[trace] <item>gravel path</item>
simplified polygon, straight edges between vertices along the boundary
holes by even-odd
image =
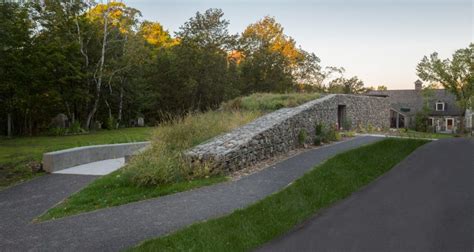
[[[93,180],[95,176],[65,175],[48,175],[0,192],[0,250],[83,251],[114,251],[133,246],[143,240],[166,234],[196,222],[228,214],[237,209],[244,207],[280,190],[318,164],[338,153],[380,140],[381,138],[365,136],[308,151],[283,161],[263,170],[238,180],[162,197],[101,210],[38,224],[30,224],[32,219],[72,193],[83,187]]]

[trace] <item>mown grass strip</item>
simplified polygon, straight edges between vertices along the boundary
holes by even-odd
[[[428,142],[424,140],[404,139],[387,139],[382,141],[340,154],[312,170],[285,189],[262,200],[242,210],[238,210],[227,216],[195,224],[167,236],[147,241],[132,249],[132,251],[245,251],[259,246],[283,234],[321,209],[329,206],[337,201],[347,197],[355,191],[366,185],[389,170],[420,146]]]
[[[129,203],[167,195],[189,190],[222,182],[228,179],[223,176],[215,176],[213,177],[179,182],[171,184],[151,187],[144,187],[136,186],[127,182],[120,178],[121,172],[116,170],[116,172],[98,179],[82,190],[78,193],[72,195],[63,202],[52,208],[42,215],[35,219],[35,222],[39,222],[49,220],[61,218],[68,216],[110,207],[117,206]]]

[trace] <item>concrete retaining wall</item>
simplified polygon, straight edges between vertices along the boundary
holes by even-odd
[[[79,165],[103,160],[112,159],[128,156],[150,145],[150,142],[135,142],[133,143],[114,144],[102,145],[97,145],[80,147],[69,149],[46,153],[43,154],[43,169],[47,172],[52,172],[68,168]]]
[[[294,108],[285,108],[266,115],[229,133],[217,137],[190,150],[185,153],[191,162],[210,162],[217,168],[229,171],[239,170],[260,161],[298,147],[298,134],[304,128],[308,134],[308,142],[312,141],[317,123],[328,125],[335,125],[338,121],[338,109],[339,105],[345,105],[345,118],[349,119],[353,128],[362,127],[389,128],[389,104],[386,98],[357,95],[339,95],[331,94]]]

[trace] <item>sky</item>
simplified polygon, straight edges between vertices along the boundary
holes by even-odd
[[[442,58],[450,58],[456,49],[465,48],[474,41],[474,25],[473,21],[474,11],[473,0],[351,0],[347,1],[337,0],[305,0],[301,1],[281,0],[175,0],[123,0],[126,4],[141,11],[144,19],[159,22],[172,34],[185,22],[198,11],[203,12],[209,8],[219,8],[223,10],[225,19],[230,21],[229,29],[230,33],[241,33],[248,25],[257,21],[266,15],[273,16],[284,28],[284,32],[295,39],[298,45],[307,51],[315,53],[321,60],[321,65],[342,67],[346,68],[346,77],[357,75],[368,86],[384,85],[391,89],[412,89],[416,80],[416,66],[423,57],[437,51]]]

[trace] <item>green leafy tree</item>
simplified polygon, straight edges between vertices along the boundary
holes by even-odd
[[[357,78],[359,77],[355,76],[348,79],[343,77],[340,77],[335,79],[330,82],[328,88],[328,92],[333,93],[355,94],[360,94],[366,92],[367,90],[364,86],[364,84],[362,80],[361,80]]]
[[[30,64],[27,59],[28,51],[30,50],[32,41],[31,40],[33,25],[29,17],[27,8],[14,3],[4,3],[0,5],[0,99],[0,109],[2,115],[6,115],[6,127],[8,136],[12,136],[14,120],[17,115],[15,114],[18,110],[27,96],[29,75],[28,71]]]
[[[244,84],[243,93],[262,92],[287,92],[294,89],[295,79],[299,77],[300,79],[308,77],[312,75],[310,67],[313,65],[302,64],[306,59],[306,63],[317,63],[318,58],[310,54],[304,54],[296,48],[295,41],[290,37],[284,34],[284,29],[274,18],[267,16],[257,22],[248,26],[242,34],[240,41],[241,48],[240,49],[243,53],[243,61],[241,65],[242,79]],[[299,75],[292,75],[296,71]],[[313,58],[305,58],[306,55]],[[312,59],[314,61],[308,62]]]
[[[440,59],[437,52],[432,53],[429,57],[425,56],[423,58],[417,67],[417,74],[422,80],[441,84],[445,89],[454,94],[461,108],[465,109],[471,106],[472,108],[472,102],[474,95],[474,53],[474,45],[472,42],[468,48],[459,49],[453,54],[451,59]]]
[[[232,97],[238,93],[239,82],[234,63],[229,61],[228,56],[235,43],[235,35],[230,35],[227,29],[229,22],[223,18],[223,12],[218,9],[210,9],[203,13],[198,13],[184,24],[176,34],[179,39],[179,43],[171,48],[163,48],[158,52],[156,60],[150,72],[150,92],[155,99],[150,105],[150,110],[155,111],[153,117],[160,117],[162,113],[183,114],[190,110],[204,110],[217,107],[223,101]]]

